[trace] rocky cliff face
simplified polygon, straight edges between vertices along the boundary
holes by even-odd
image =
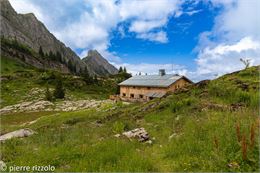
[[[107,60],[103,58],[101,54],[99,54],[99,52],[95,50],[91,50],[88,52],[88,56],[82,59],[82,61],[83,61],[88,65],[88,69],[90,69],[94,71],[94,73],[102,75],[115,74],[119,73],[118,72],[118,71],[113,65],[109,64]]]
[[[76,65],[77,70],[83,66],[80,59],[70,48],[66,47],[63,43],[56,39],[54,35],[50,33],[47,29],[41,22],[37,20],[33,13],[25,14],[17,14],[10,4],[8,0],[1,0],[1,13],[0,18],[1,26],[1,30],[0,34],[6,38],[15,39],[20,42],[27,45],[37,52],[39,51],[40,45],[45,53],[49,53],[50,51],[55,52],[60,52],[66,63],[70,60]]]
[[[70,61],[75,65],[76,71],[80,71],[80,69],[84,69],[85,66],[89,67],[90,74],[94,75],[103,75],[105,74],[103,69],[107,69],[105,68],[112,66],[105,60],[107,64],[103,64],[107,67],[97,67],[92,64],[87,64],[83,61],[68,47],[67,47],[61,42],[52,34],[48,30],[35,16],[33,13],[25,14],[17,14],[10,4],[8,0],[0,0],[1,11],[0,16],[1,28],[0,35],[6,38],[11,39],[15,39],[19,42],[28,46],[37,52],[41,46],[44,53],[49,53],[50,51],[54,52],[60,52],[62,56],[63,61],[67,63]],[[107,70],[108,74],[111,70]],[[96,69],[101,68],[101,71]],[[33,65],[35,64],[30,64]]]

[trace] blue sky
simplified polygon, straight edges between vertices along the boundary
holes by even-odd
[[[33,12],[39,20],[43,22],[50,31],[60,40],[70,47],[81,57],[85,57],[89,49],[96,49],[116,67],[125,66],[133,75],[139,72],[152,74],[157,72],[159,68],[165,68],[168,73],[178,73],[187,76],[196,81],[210,78],[214,78],[223,74],[242,69],[244,65],[238,60],[241,58],[250,59],[251,65],[260,65],[260,22],[258,9],[260,8],[260,0],[61,0],[57,1],[45,0],[10,0],[12,5],[18,13],[26,13]]]

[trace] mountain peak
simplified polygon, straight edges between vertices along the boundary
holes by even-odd
[[[110,74],[114,74],[118,73],[118,70],[112,65],[96,50],[89,50],[88,53],[87,57],[83,58],[83,60],[86,64],[90,64],[90,68],[91,66],[93,70],[94,68],[94,73],[105,75]]]
[[[101,56],[102,57],[100,53],[96,50],[95,49],[93,50],[89,50],[88,52],[88,56],[86,57],[100,57]]]

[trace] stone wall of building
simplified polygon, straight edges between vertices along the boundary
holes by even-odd
[[[170,86],[168,87],[152,87],[146,86],[148,87],[132,86],[120,86],[120,98],[123,100],[142,101],[149,100],[152,99],[145,96],[146,95],[149,93],[160,93],[165,94],[168,92],[173,92],[177,89],[180,88],[189,83],[188,81],[182,78],[178,80]]]

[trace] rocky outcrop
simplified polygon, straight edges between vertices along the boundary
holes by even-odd
[[[89,70],[90,68],[91,72],[91,73],[103,75],[113,74],[117,74],[118,72],[118,70],[112,65],[103,57],[102,56],[98,51],[94,50],[90,50],[88,53],[88,56],[82,59],[82,61],[84,61],[87,65]]]
[[[5,114],[19,112],[28,112],[47,111],[73,111],[85,109],[94,108],[98,109],[107,104],[113,104],[113,101],[109,100],[80,100],[76,101],[65,101],[59,102],[55,104],[51,102],[47,101],[35,101],[23,102],[19,104],[12,105],[4,107],[1,109],[0,110],[0,114]]]

